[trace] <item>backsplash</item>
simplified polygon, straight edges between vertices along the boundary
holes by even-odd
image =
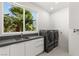
[[[14,38],[18,38],[16,39],[21,38],[21,35],[12,35],[10,36],[0,36],[0,40],[10,39]],[[38,33],[33,33],[31,34],[23,34],[22,38],[23,37],[32,36],[38,36]]]

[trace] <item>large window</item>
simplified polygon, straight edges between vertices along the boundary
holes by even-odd
[[[37,17],[36,12],[32,11],[29,12],[28,10],[27,10],[25,10],[25,31],[35,31],[36,29],[36,15]]]
[[[36,18],[37,20],[37,13],[34,11],[27,9],[23,7],[12,4],[5,2],[4,3],[3,7],[4,11],[3,10],[4,14],[3,12],[4,16],[4,20],[3,18],[4,23],[3,24],[4,32],[17,32],[30,31],[36,31],[37,29]]]

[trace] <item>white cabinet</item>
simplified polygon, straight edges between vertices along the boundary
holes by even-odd
[[[25,55],[24,50],[25,52],[24,47],[24,42],[20,42],[22,43],[17,43],[10,46],[10,55],[13,56],[24,56]]]
[[[35,48],[33,42],[34,41],[29,41],[25,43],[25,55],[28,56],[34,56],[35,54]]]
[[[0,56],[9,56],[9,46],[4,46],[6,47],[0,47]]]
[[[44,48],[44,45],[43,38],[39,38],[34,40],[28,41],[25,43],[25,52],[26,54],[24,55],[29,56],[33,56],[37,55],[42,52],[43,52]]]
[[[34,43],[35,47],[35,55],[37,55],[42,52],[44,51],[44,43],[43,38],[40,38],[34,41],[36,42]]]
[[[44,48],[44,44],[43,40],[45,39],[42,38],[37,38],[37,39],[23,42],[18,43],[14,44],[8,46],[0,47],[0,55],[3,56],[1,55],[6,56],[10,56],[8,55],[13,56],[33,56],[37,55],[42,52],[43,52]]]

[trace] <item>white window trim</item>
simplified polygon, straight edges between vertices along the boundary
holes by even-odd
[[[24,6],[17,3],[11,3],[13,2],[10,3],[9,1],[10,4],[18,6],[22,6],[20,7],[23,8],[23,32],[4,32],[4,11],[3,7],[4,3],[2,3],[2,35],[8,35],[6,34],[11,35],[17,35],[23,33],[24,34],[37,33],[38,33],[38,14],[37,12],[36,21],[36,31],[25,31],[25,13],[24,15],[25,11],[24,10],[26,9],[30,11],[34,11],[35,10],[32,10],[29,8],[24,7]],[[8,3],[8,2],[7,1],[7,3]],[[37,11],[35,11],[35,12],[36,12]]]

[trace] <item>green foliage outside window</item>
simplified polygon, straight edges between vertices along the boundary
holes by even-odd
[[[4,14],[4,32],[22,32],[23,30],[23,8],[18,7],[16,6],[12,6],[9,10],[10,13]],[[33,16],[31,12],[27,10],[25,10],[25,31],[32,31],[36,30],[36,29],[33,24]],[[4,11],[5,11],[5,10],[4,9]]]

